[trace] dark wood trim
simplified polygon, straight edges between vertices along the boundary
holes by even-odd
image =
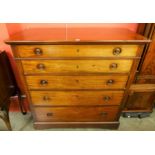
[[[137,33],[144,36],[145,36],[145,37],[150,39],[150,38],[152,35],[153,31],[152,30],[154,23],[140,23],[138,24]]]
[[[89,109],[90,105],[92,107],[102,107],[106,106],[106,107],[110,106],[114,107],[114,106],[118,107],[120,105],[112,104],[107,104],[109,103],[102,105],[97,104],[95,105],[90,104],[84,105],[76,105],[78,104],[74,105],[69,106],[71,105],[66,105],[60,104],[62,105],[34,105],[32,102],[32,105],[36,107],[40,107],[45,108],[46,106],[46,108],[50,107],[48,108],[59,107],[63,107],[61,106],[66,107],[88,107]]]
[[[144,35],[144,32],[146,28],[146,23],[138,23],[137,32],[139,34]]]
[[[121,112],[123,113],[127,113],[125,112],[129,113],[132,112],[130,113],[139,112],[143,112],[141,113],[145,112],[152,113],[154,111],[151,109],[140,110],[136,109],[132,110],[127,110],[125,109]]]
[[[148,39],[149,40],[104,40],[100,41],[102,40],[90,41],[85,41],[81,42],[83,41],[78,42],[72,41],[50,41],[52,42],[47,41],[43,42],[45,41],[5,41],[6,44],[15,45],[106,45],[104,44],[109,45],[116,45],[120,44],[125,45],[123,44],[129,45],[133,45],[142,44],[149,43],[152,41]]]
[[[128,59],[126,60],[131,59],[140,59],[141,57],[136,56],[138,57],[124,57],[126,56],[122,57],[124,56],[118,57],[120,56],[116,56],[114,57],[57,57],[43,58],[14,58],[15,61],[24,60],[28,60],[29,61],[33,60],[37,61],[42,60],[106,60],[104,59],[109,60],[119,60],[124,59],[122,60],[126,59],[124,60]]]
[[[111,129],[116,129],[118,128],[120,123],[118,122],[34,122],[34,128],[36,129],[40,129],[55,128],[87,128],[85,127],[90,128],[102,128],[106,129],[104,128]]]
[[[115,72],[109,73],[111,72],[107,73],[106,72],[104,73],[99,73],[93,72],[95,73],[78,72],[80,73],[31,73],[33,74],[29,73],[24,73],[25,76],[102,76],[106,75],[104,76],[109,75],[128,75],[131,73],[129,72],[124,73],[126,72],[123,73],[113,73]]]
[[[120,91],[121,90],[126,90],[126,88],[122,89],[115,88],[117,89],[114,88],[110,89],[54,89],[56,88],[52,89],[42,88],[44,89],[39,88],[41,89],[28,89],[31,91],[105,91],[110,90],[108,91],[113,90],[117,91],[116,90]]]
[[[42,90],[38,89],[29,89],[32,91],[65,91],[63,92],[70,91],[124,91],[126,88],[122,89],[40,89]]]

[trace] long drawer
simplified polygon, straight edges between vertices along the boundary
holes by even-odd
[[[124,92],[124,91],[85,91],[30,91],[30,94],[32,99],[32,103],[33,105],[48,106],[71,106],[76,105],[80,106],[93,105],[120,105]]]
[[[49,121],[56,122],[93,122],[100,121],[98,122],[115,121],[119,108],[118,106],[107,106],[105,107],[54,107],[50,108],[44,107],[35,107],[34,109],[36,121],[43,122],[51,122]]]
[[[23,60],[22,62],[24,70],[24,73],[28,74],[43,73],[71,73],[69,74],[74,73],[127,73],[130,71],[133,60],[51,60],[37,60],[33,61]]]
[[[16,52],[17,50],[19,56],[25,58],[37,58],[56,57],[113,57],[130,56],[135,57],[138,49],[138,46],[136,45],[27,45],[29,46],[23,45],[19,45],[17,46],[16,47]]]
[[[26,76],[26,80],[28,85],[28,89],[38,89],[43,90],[50,89],[54,89],[58,90],[63,89],[101,89],[123,89],[125,88],[128,77],[127,75],[106,75],[102,76]]]

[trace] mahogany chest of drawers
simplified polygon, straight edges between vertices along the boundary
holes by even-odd
[[[117,128],[119,124],[119,118],[128,93],[128,90],[134,78],[139,61],[141,57],[143,46],[150,41],[140,35],[125,29],[102,29],[101,33],[95,33],[95,30],[89,32],[81,33],[75,29],[75,31],[68,29],[68,34],[62,33],[66,31],[62,29],[29,29],[13,35],[5,42],[11,45],[17,65],[19,71],[19,75],[21,80],[23,93],[25,93],[31,108],[32,115],[33,115],[35,128],[64,127],[96,127]]]

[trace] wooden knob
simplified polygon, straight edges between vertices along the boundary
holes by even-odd
[[[45,69],[45,65],[43,64],[37,64],[37,68],[43,70]]]
[[[46,115],[49,117],[53,116],[53,113],[51,112],[47,113]]]
[[[41,80],[40,83],[42,85],[47,85],[48,83],[48,81],[46,80]]]
[[[113,49],[113,55],[119,55],[122,51],[123,50],[119,47],[117,47]]]
[[[115,63],[111,63],[113,64],[110,64],[110,69],[115,69],[119,66]]]
[[[45,101],[47,101],[51,99],[47,96],[44,96],[43,99]]]
[[[42,49],[39,48],[35,48],[34,51],[35,54],[38,55],[42,55],[43,53]]]
[[[108,85],[112,85],[114,82],[115,81],[111,79],[107,81],[106,84]]]
[[[108,101],[112,98],[110,96],[106,96],[102,99],[105,101]]]

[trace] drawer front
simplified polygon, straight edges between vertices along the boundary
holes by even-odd
[[[127,73],[130,71],[132,64],[133,60],[51,60],[53,61],[47,60],[39,60],[33,61],[23,60],[22,62],[24,70],[24,73],[29,74],[38,73],[42,74],[40,73]]]
[[[52,121],[55,122],[81,122],[90,121],[88,122],[98,121],[102,122],[107,121],[115,121],[118,111],[119,107],[117,106],[110,106],[108,107],[55,107],[51,108],[43,107],[38,107],[34,108],[35,115],[36,117],[36,121],[38,121],[43,122],[41,121],[48,122]]]
[[[18,46],[16,46],[16,50],[18,53],[20,57],[27,58],[31,57],[32,58],[37,58],[56,57],[114,57],[119,56],[117,57],[126,56],[136,56],[138,48],[138,46],[136,45],[27,45],[29,46],[24,45]]]
[[[35,105],[41,105],[43,106],[48,105],[53,106],[78,105],[84,106],[89,105],[120,105],[124,92],[122,91],[30,91],[30,94],[32,99],[32,103]]]
[[[40,89],[44,90],[49,89],[58,89],[56,90],[65,89],[123,89],[125,88],[128,77],[129,76],[123,75],[106,75],[104,76],[26,76],[26,79],[29,89]]]

